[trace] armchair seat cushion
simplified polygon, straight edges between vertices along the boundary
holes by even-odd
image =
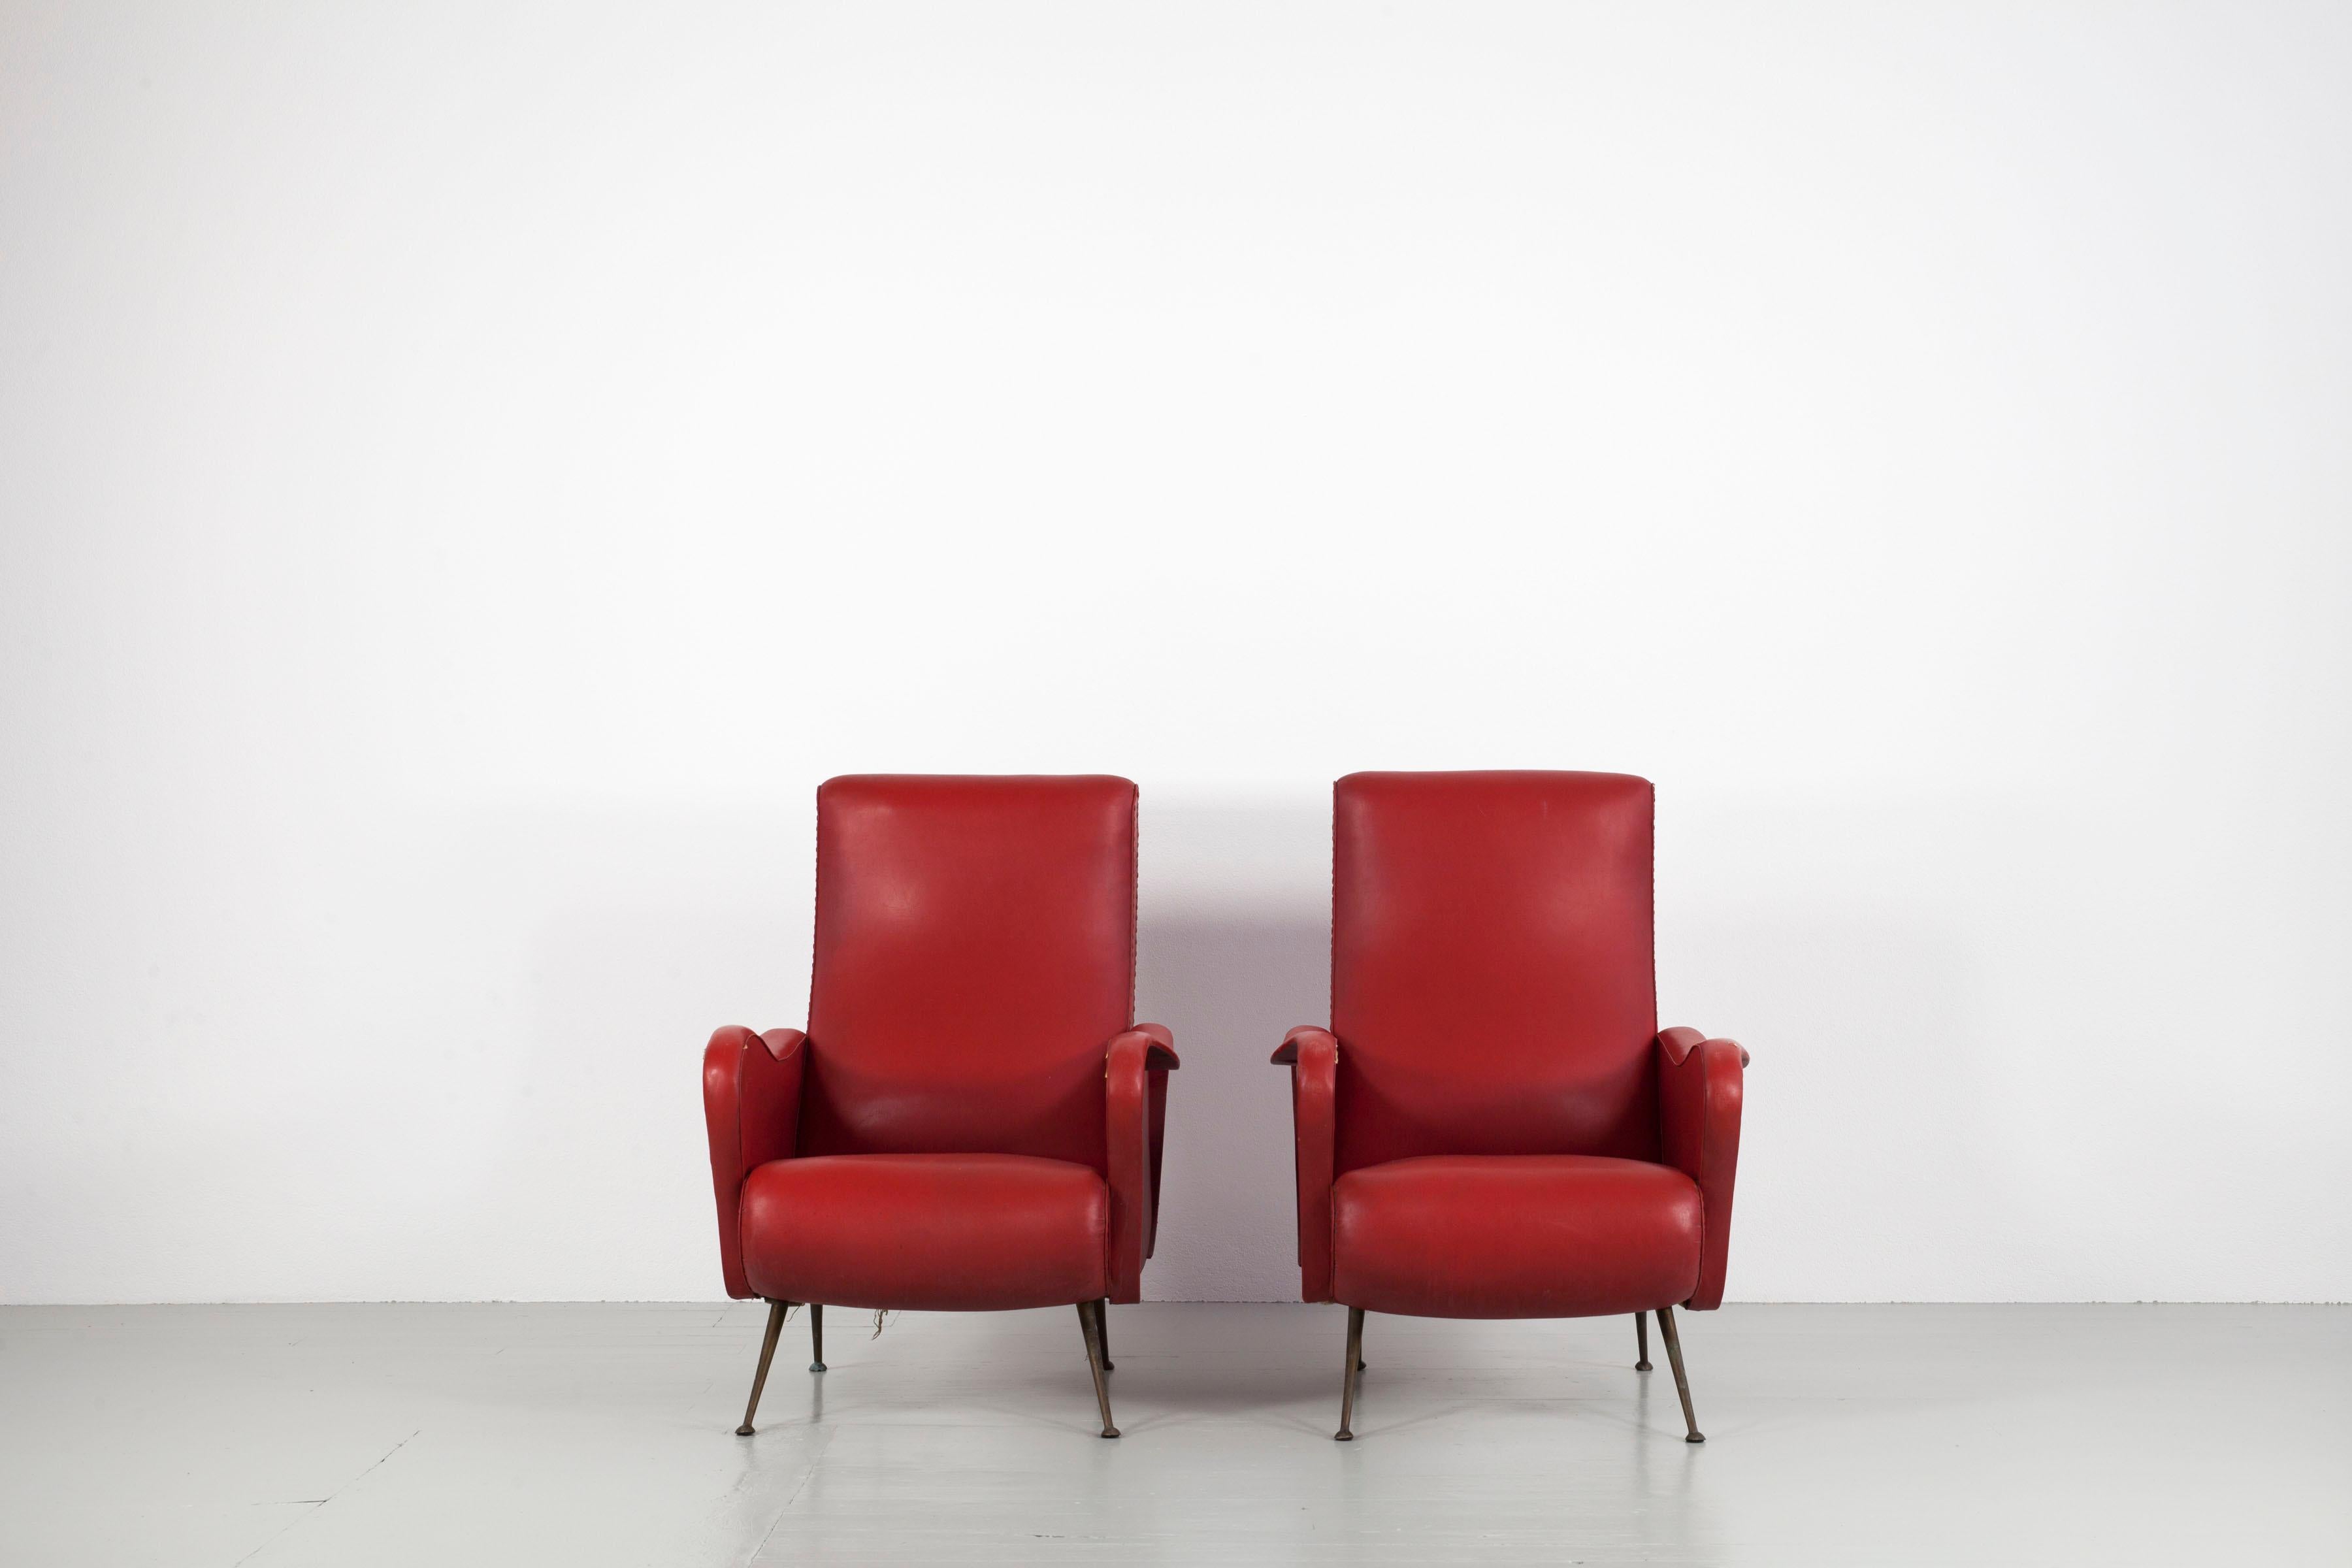
[[[1688,1176],[1667,1165],[1635,1160],[1582,1155],[1441,1155],[1410,1158],[1359,1168],[1341,1175],[1332,1187],[1334,1300],[1353,1307],[1391,1314],[1482,1319],[1617,1314],[1677,1304],[1691,1297],[1699,1278],[1704,1215],[1700,1191]]]
[[[773,1300],[866,1308],[979,1310],[1068,1305],[1108,1296],[1108,1194],[1103,1176],[1087,1164],[1022,1155],[926,1153],[817,1156],[772,1161],[754,1169],[744,1183],[738,1212],[745,1271],[755,1294]]]

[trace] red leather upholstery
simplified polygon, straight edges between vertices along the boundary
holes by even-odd
[[[741,1191],[745,1268],[755,1294],[770,1299],[872,1308],[961,1310],[1023,1308],[1096,1300],[1108,1295],[1108,1200],[1100,1174],[1082,1164],[1016,1154],[811,1156],[770,1162],[754,1170]]]
[[[1135,1300],[1155,1227],[1167,1073],[1178,1066],[1170,1034],[1157,1025],[1130,1027],[1135,952],[1136,789],[1117,777],[867,776],[832,779],[818,791],[817,910],[809,1032],[720,1029],[705,1054],[705,1100],[726,1282],[730,1295],[854,1305],[969,1310]]]
[[[1691,1179],[1674,1168],[1648,1162],[1579,1155],[1440,1155],[1412,1158],[1349,1171],[1332,1188],[1337,1298],[1351,1306],[1396,1314],[1465,1318],[1559,1317],[1632,1312],[1685,1300],[1698,1279],[1704,1221],[1701,1195]]]
[[[1112,1218],[1112,1276],[1139,1285],[1141,1268],[1156,1239],[1157,1198],[1167,1069],[1177,1064],[1169,1032],[1161,1026],[1147,1025],[1114,1037],[1107,1052],[1107,1177]],[[1132,1293],[1117,1299],[1134,1300]]]
[[[746,1279],[736,1217],[737,1196],[748,1173],[768,1161],[790,1158],[795,1152],[806,1037],[799,1030],[773,1029],[760,1037],[738,1025],[718,1029],[706,1047],[703,1076],[706,1119],[715,1192],[719,1208],[722,1268],[730,1298],[742,1299],[754,1294]]]
[[[1292,1065],[1302,1295],[1407,1314],[1491,1317],[1582,1315],[1721,1302],[1746,1054],[1735,1044],[1655,1026],[1652,903],[1652,786],[1641,778],[1577,772],[1349,774],[1335,786],[1332,1029],[1294,1029],[1274,1060]]]
[[[1331,1194],[1335,1177],[1337,1043],[1330,1032],[1308,1026],[1292,1029],[1272,1060],[1276,1064],[1292,1064],[1299,1260],[1304,1299],[1310,1301],[1332,1300]]]
[[[1343,1046],[1336,1161],[1339,1171],[1429,1153],[1583,1152],[1654,1159],[1658,1150],[1652,1041],[1656,1033],[1652,950],[1652,787],[1641,778],[1596,773],[1357,773],[1339,782],[1335,802],[1332,1029]]]
[[[1103,1068],[1106,1041],[1130,1026],[1135,944],[1136,789],[1123,779],[866,777],[835,778],[819,790],[815,944],[811,998],[812,1061],[804,1093],[803,1150],[811,1154],[992,1150],[1104,1166]]]
[[[1706,1241],[1699,1280],[1687,1304],[1696,1310],[1719,1307],[1724,1290],[1747,1051],[1730,1039],[1706,1039],[1697,1029],[1677,1027],[1663,1031],[1657,1039],[1662,1066],[1661,1115],[1664,1159],[1696,1183],[1705,1198]]]

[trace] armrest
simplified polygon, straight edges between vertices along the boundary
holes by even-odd
[[[1297,1258],[1301,1272],[1302,1299],[1312,1303],[1332,1300],[1331,1199],[1336,1144],[1336,1079],[1339,1046],[1335,1037],[1323,1027],[1301,1026],[1290,1030],[1271,1061],[1291,1067],[1294,1114],[1296,1192],[1298,1225]]]
[[[1659,1034],[1661,1142],[1664,1161],[1690,1177],[1699,1187],[1705,1210],[1698,1284],[1685,1305],[1694,1310],[1718,1308],[1724,1290],[1748,1051],[1733,1040],[1706,1037],[1696,1029],[1678,1026]]]
[[[1114,1036],[1106,1045],[1106,1155],[1110,1204],[1109,1245],[1110,1300],[1122,1304],[1139,1300],[1141,1266],[1154,1248],[1164,1129],[1167,1074],[1181,1065],[1172,1047],[1172,1035],[1163,1026],[1145,1024]]]
[[[730,1298],[748,1299],[753,1295],[742,1264],[737,1211],[742,1181],[760,1164],[793,1155],[796,1146],[805,1040],[803,1031],[780,1028],[757,1036],[746,1027],[732,1026],[716,1030],[706,1048],[703,1064],[703,1094],[725,1282]]]

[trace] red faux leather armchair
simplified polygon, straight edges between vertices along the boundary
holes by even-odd
[[[1335,786],[1331,1028],[1294,1028],[1273,1059],[1292,1068],[1302,1296],[1350,1307],[1339,1440],[1349,1440],[1365,1311],[1465,1319],[1634,1314],[1641,1371],[1649,1371],[1646,1312],[1656,1312],[1675,1373],[1690,1442],[1700,1443],[1672,1308],[1715,1309],[1723,1294],[1747,1053],[1732,1041],[1655,1025],[1653,934],[1653,786],[1640,777],[1587,773],[1353,773]]]
[[[703,1084],[722,1265],[729,1295],[772,1303],[741,1434],[748,1435],[786,1311],[809,1304],[816,1373],[822,1373],[822,1304],[959,1311],[1076,1305],[1107,1437],[1117,1437],[1108,1396],[1107,1301],[1135,1302],[1154,1237],[1167,1074],[1179,1065],[1165,1027],[1130,1025],[1135,963],[1137,789],[1124,778],[868,776],[834,778],[819,789],[815,934],[809,1030],[720,1028],[705,1050]]]

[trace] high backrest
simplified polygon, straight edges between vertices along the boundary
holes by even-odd
[[[1353,773],[1335,787],[1332,1028],[1339,1040],[1337,1170],[1428,1153],[1580,1153],[1656,1159],[1655,1010],[1653,936],[1653,788],[1646,780],[1621,774],[1555,772]]]
[[[1137,789],[1119,777],[861,775],[831,779],[818,792],[815,937],[800,1147],[803,1153],[981,1152],[1029,1154],[1105,1166],[1104,1045],[1131,1022],[1135,950]]]

